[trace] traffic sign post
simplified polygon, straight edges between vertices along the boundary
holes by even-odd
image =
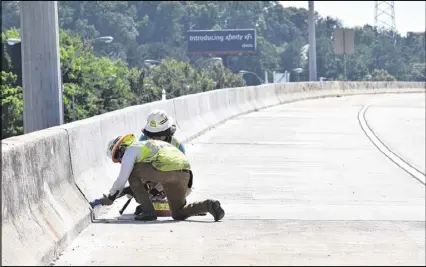
[[[344,69],[344,75],[345,81],[347,80],[346,67],[346,55],[354,53],[355,49],[354,45],[355,41],[355,31],[352,29],[336,29],[333,34],[333,44],[335,53],[338,54],[343,55]]]

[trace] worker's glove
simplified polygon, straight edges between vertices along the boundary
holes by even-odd
[[[108,205],[108,206],[113,204],[113,203],[115,199],[115,198],[109,195],[107,197],[104,193],[103,195],[102,201],[102,205]]]

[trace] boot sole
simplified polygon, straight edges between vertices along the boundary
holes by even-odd
[[[142,213],[142,209],[140,208],[136,208],[135,213],[134,211],[134,215],[138,215]]]
[[[212,206],[212,208],[214,212],[214,220],[217,221],[222,220],[225,215],[225,212],[221,206],[220,202],[219,201],[215,201]]]
[[[134,212],[134,215],[138,215],[143,212],[142,211],[141,209],[139,210]],[[200,213],[195,216],[205,216],[208,214],[206,213]]]
[[[157,216],[143,216],[143,217],[139,215],[136,215],[134,218],[134,220],[139,221],[153,221],[157,220]]]

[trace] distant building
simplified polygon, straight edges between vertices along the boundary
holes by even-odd
[[[420,36],[425,36],[425,32],[407,32],[407,37],[409,38],[417,36],[422,37]]]

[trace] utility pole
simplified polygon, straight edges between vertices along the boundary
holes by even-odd
[[[63,108],[60,60],[58,21],[58,10],[57,1],[20,1],[21,7],[21,41],[23,90],[24,106],[24,133],[28,133],[63,124]]]
[[[374,9],[374,25],[378,30],[387,29],[393,31],[391,32],[396,32],[395,11],[395,1],[373,1],[375,2]]]
[[[314,5],[314,1],[308,1],[309,3],[308,19],[309,39],[309,80],[312,81],[317,81],[317,73],[316,54],[316,47],[315,26],[315,18]]]
[[[395,1],[374,1],[375,5],[374,6],[374,25],[376,28],[376,30],[386,34],[390,37],[391,37],[395,40],[396,26],[395,17],[396,19],[395,12]],[[388,32],[386,31],[390,31],[390,33]]]

